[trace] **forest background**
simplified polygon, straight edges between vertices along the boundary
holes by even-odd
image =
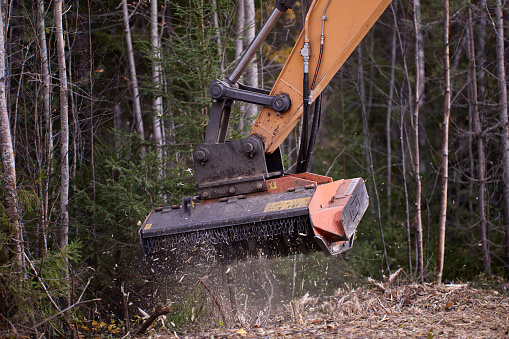
[[[0,44],[0,143],[3,165],[0,254],[0,333],[49,333],[57,337],[108,314],[128,322],[129,309],[139,307],[156,289],[156,278],[143,261],[136,231],[153,207],[177,203],[182,196],[195,193],[191,149],[203,141],[210,105],[208,85],[212,79],[225,77],[271,11],[273,3],[253,0],[122,1],[84,0],[25,1],[1,1]],[[467,281],[509,276],[509,145],[507,93],[509,47],[507,28],[508,4],[501,0],[460,1],[394,0],[324,91],[323,118],[311,171],[338,179],[361,176],[366,180],[371,204],[359,227],[354,248],[341,257],[326,258],[319,254],[268,261],[264,269],[273,271],[274,280],[294,279],[290,297],[296,296],[295,276],[301,276],[300,291],[331,292],[350,276],[383,278],[401,267],[410,281]],[[241,80],[248,85],[271,88],[300,31],[310,0],[304,0],[284,14]],[[248,133],[258,107],[237,105],[234,110],[229,138],[239,138]],[[282,145],[287,170],[292,171],[299,143],[298,127]],[[139,304],[125,302],[128,294],[135,295]]]

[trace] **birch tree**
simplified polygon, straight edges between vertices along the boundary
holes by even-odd
[[[41,207],[42,230],[41,230],[43,242],[43,250],[47,251],[47,238],[46,234],[49,221],[49,179],[52,169],[54,144],[53,135],[51,107],[51,78],[47,45],[46,34],[44,0],[37,0],[38,10],[38,23],[39,51],[41,60],[42,82],[43,113],[45,129],[45,147],[46,155],[45,159],[46,163],[46,179],[42,182],[43,192],[43,196]]]
[[[504,254],[506,275],[509,275],[509,127],[508,114],[507,81],[506,72],[505,68],[506,64],[504,52],[504,24],[502,0],[495,0],[495,7],[496,53],[496,62],[497,68],[496,72],[498,81],[499,101],[499,117],[502,128],[501,140],[502,154],[503,177],[502,182],[503,188],[504,210],[504,219],[505,249]]]
[[[64,35],[63,31],[62,14],[63,0],[56,0],[54,6],[55,35],[56,41],[58,63],[59,75],[60,97],[60,136],[61,176],[60,199],[60,222],[61,224],[60,245],[62,249],[68,244],[69,218],[68,204],[69,200],[69,135],[68,108],[68,88],[65,49]]]
[[[421,185],[420,164],[419,137],[419,109],[422,102],[422,96],[424,92],[424,53],[422,40],[421,25],[420,0],[414,0],[413,5],[414,24],[415,36],[415,63],[416,67],[415,82],[415,96],[413,118],[413,127],[415,148],[414,157],[414,169],[416,184],[415,207],[415,218],[416,242],[416,277],[421,281],[423,273],[423,234],[421,210],[422,203],[421,202],[422,189]]]
[[[255,17],[256,11],[255,4],[254,0],[245,0],[245,39],[247,44],[250,44],[254,39],[256,35],[256,26]],[[246,70],[246,85],[253,87],[258,87],[258,68],[256,55],[255,55]],[[245,111],[245,119],[248,120],[256,116],[257,110],[257,105],[253,104],[247,104]]]
[[[124,34],[126,42],[126,46],[128,58],[128,62],[130,81],[130,88],[132,93],[133,107],[135,128],[139,136],[143,140],[144,138],[144,130],[143,119],[139,94],[139,88],[137,78],[136,65],[135,63],[133,46],[132,42],[128,8],[127,4],[127,0],[122,0],[123,18],[124,30]],[[145,153],[144,146],[141,150],[141,156],[143,157]]]
[[[451,108],[451,91],[450,68],[449,45],[449,0],[444,0],[443,6],[444,8],[444,34],[443,38],[444,54],[444,108],[442,128],[441,174],[441,183],[440,206],[438,229],[438,239],[437,262],[436,271],[437,283],[441,284],[443,272],[445,247],[445,236],[447,215],[448,179],[448,164],[449,160],[448,156],[449,150],[449,120]]]
[[[237,3],[237,14],[236,29],[235,52],[235,60],[239,60],[242,54],[243,50],[243,36],[245,27],[244,22],[245,24],[245,17],[244,0],[238,0]]]
[[[152,107],[153,115],[152,113],[153,125],[153,136],[157,149],[157,153],[160,158],[162,155],[162,143],[163,145],[162,128],[163,106],[161,93],[161,85],[162,81],[161,76],[162,72],[161,63],[161,55],[160,50],[161,46],[158,26],[158,0],[150,0],[150,29],[151,35],[152,57],[152,80],[154,97]]]
[[[3,188],[4,192],[5,206],[12,229],[12,246],[14,254],[13,257],[17,272],[21,272],[24,266],[23,253],[23,238],[21,218],[21,212],[19,208],[17,192],[15,159],[12,141],[10,124],[7,101],[6,84],[7,80],[6,71],[6,51],[4,19],[3,6],[0,6],[0,148],[3,171]]]

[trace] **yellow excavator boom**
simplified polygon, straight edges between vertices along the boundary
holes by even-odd
[[[311,52],[309,63],[309,75],[313,77],[318,63],[322,30],[322,17],[327,16],[324,25],[324,31],[325,39],[321,64],[317,77],[316,85],[312,93],[310,103],[320,94],[361,41],[389,4],[391,0],[364,0],[360,1],[342,0],[315,0],[311,6],[308,15],[307,29]],[[303,59],[300,52],[304,39],[306,26],[299,37],[270,94],[275,95],[284,93],[290,96],[291,106],[289,110],[282,114],[277,115],[274,109],[264,106],[261,110],[253,126],[250,134],[258,136],[264,143],[266,153],[273,153],[293,129],[301,118],[303,109],[302,89],[303,79]]]

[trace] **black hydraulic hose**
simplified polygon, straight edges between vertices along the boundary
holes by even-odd
[[[302,172],[307,172],[309,168],[309,165],[313,155],[316,140],[320,124],[322,107],[322,94],[321,92],[315,101],[315,106],[313,119],[309,142],[306,155],[304,159],[304,162],[302,166]]]
[[[317,64],[311,87],[311,90],[314,90],[315,87],[318,74],[321,64],[323,53],[323,42],[320,46],[319,57]]]
[[[308,135],[307,137],[308,132],[309,110],[309,106],[308,102],[309,96],[309,74],[304,72],[303,81],[303,113],[301,135],[300,146],[297,163],[296,169],[296,173],[300,173],[304,172],[302,168],[307,153]]]

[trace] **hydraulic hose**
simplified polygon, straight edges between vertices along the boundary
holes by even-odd
[[[322,107],[322,93],[320,93],[315,101],[315,106],[312,125],[309,141],[305,158],[304,157],[304,162],[302,166],[302,172],[307,172],[309,168],[309,165],[313,155],[316,140],[320,124]]]
[[[296,173],[300,173],[304,172],[303,165],[305,161],[305,157],[307,153],[308,133],[309,109],[308,97],[309,95],[308,90],[309,92],[309,73],[304,71],[303,82],[303,111],[302,124],[300,145],[297,162]]]
[[[307,141],[309,113],[309,107],[312,100],[315,87],[322,60],[325,36],[324,33],[325,22],[327,18],[326,12],[331,0],[329,0],[324,9],[322,17],[322,29],[320,41],[320,48],[319,55],[311,87],[309,89],[309,59],[310,55],[308,35],[308,24],[309,16],[314,7],[316,1],[313,1],[311,7],[306,16],[304,32],[304,45],[301,51],[304,62],[303,100],[303,112],[301,140],[297,163],[296,173],[307,172],[313,153],[321,116],[321,111],[322,95],[320,93],[315,102],[315,109],[313,117],[312,128],[309,141]]]

